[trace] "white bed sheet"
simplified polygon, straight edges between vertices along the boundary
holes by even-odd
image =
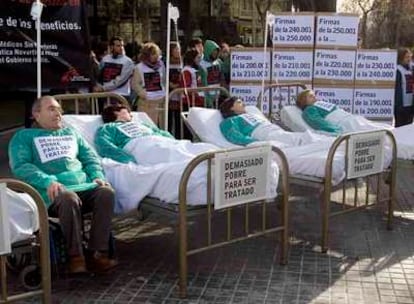
[[[414,160],[414,123],[411,124],[399,127],[392,129],[392,134],[393,132],[397,145],[397,156],[399,159],[408,160]]]
[[[39,220],[37,207],[35,202],[32,197],[28,194],[24,193],[18,193],[7,188],[6,194],[7,200],[8,213],[9,213],[10,240],[12,244],[16,242],[21,241],[27,239],[34,233],[39,230]]]
[[[156,198],[167,203],[178,203],[178,194],[180,178],[185,168],[191,159],[188,158],[182,161],[164,162],[155,164],[139,165],[130,163],[126,164],[119,163],[107,158],[103,158],[102,163],[107,179],[115,189],[117,201],[115,209],[115,213],[125,213],[138,207],[141,200],[147,196]],[[94,147],[93,139],[98,128],[103,123],[99,115],[63,115],[63,121],[65,126],[74,128],[78,132]],[[187,205],[201,205],[206,204],[206,165],[201,164],[192,174],[189,181],[187,196]],[[270,176],[272,183],[270,188],[269,197],[276,197],[279,172],[276,165],[272,165],[271,176]],[[134,120],[153,123],[145,113],[139,112],[133,112]],[[196,153],[199,154],[211,149],[211,145],[207,146],[203,149],[199,149]]]
[[[322,178],[325,176],[325,168],[327,156],[330,148],[335,139],[334,137],[326,137],[326,140],[311,144],[301,146],[289,147],[280,147],[284,153],[288,160],[289,168],[290,175],[304,175]],[[193,129],[201,139],[224,148],[235,146],[226,140],[222,134],[219,127],[222,117],[218,110],[213,109],[197,108],[195,107],[190,109],[188,116],[188,122]],[[332,171],[332,183],[335,185],[341,182],[345,176],[345,165],[344,158],[345,152],[341,146],[335,153]],[[390,163],[390,151],[387,150],[386,156],[384,160],[384,166]],[[278,146],[278,142],[273,142],[274,145]],[[247,112],[252,108],[246,107]]]
[[[391,130],[396,140],[397,148],[397,158],[401,159],[410,160],[414,160],[414,140],[412,139],[412,135],[414,131],[414,124],[407,125],[401,127],[393,128],[389,125],[382,123],[370,122],[364,126],[364,122],[360,125],[360,129],[358,126],[354,126],[355,131],[373,130],[382,128]],[[288,127],[291,130],[296,132],[309,130],[313,130],[304,120],[302,116],[302,111],[296,106],[284,106],[281,111],[281,115],[280,115],[282,123]],[[319,132],[321,133],[332,136],[332,134],[325,132]]]

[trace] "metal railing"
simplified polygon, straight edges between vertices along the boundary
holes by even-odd
[[[37,206],[39,221],[39,230],[37,234],[38,244],[33,245],[39,246],[40,254],[41,285],[41,289],[9,296],[7,286],[6,256],[0,256],[1,295],[0,299],[0,303],[9,303],[35,297],[41,296],[44,303],[51,303],[51,276],[50,259],[49,236],[48,216],[45,204],[39,193],[31,186],[23,182],[9,178],[0,178],[0,183],[5,183],[7,187],[15,191],[29,194],[34,200]]]

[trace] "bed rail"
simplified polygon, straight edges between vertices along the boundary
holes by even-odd
[[[266,215],[270,208],[266,202],[262,201],[246,204],[240,207],[232,207],[228,208],[223,211],[214,211],[212,195],[212,166],[215,156],[214,152],[205,153],[193,159],[187,166],[181,177],[179,192],[179,293],[180,297],[186,297],[187,293],[187,279],[188,265],[187,258],[192,255],[211,249],[269,233],[276,232],[281,232],[280,259],[280,264],[287,264],[288,234],[288,210],[289,188],[289,171],[286,157],[280,149],[272,146],[272,152],[276,156],[280,170],[280,177],[278,187],[281,190],[274,203],[276,210],[280,216],[280,220],[279,225],[270,228],[266,220]],[[191,173],[198,165],[205,161],[208,163],[207,176],[207,206],[204,212],[207,218],[206,224],[207,228],[206,244],[196,248],[188,249],[188,224],[187,219],[188,210],[186,193],[187,187]],[[213,225],[212,221],[214,212],[226,212],[226,241],[214,242],[212,236]],[[233,237],[231,228],[232,218],[232,213],[235,208],[244,208],[244,235]],[[249,230],[249,209],[252,208],[252,204],[260,204],[262,209],[261,226],[260,231],[253,232]],[[280,205],[275,202],[279,199]]]
[[[88,109],[88,113],[93,114],[99,114],[100,107],[100,103],[103,105],[108,104],[115,101],[124,104],[128,105],[128,101],[122,96],[115,93],[105,92],[98,92],[94,93],[90,93],[68,94],[61,94],[52,96],[63,106],[63,102],[71,102],[74,106],[73,112],[76,114],[80,114],[80,107],[83,106]]]
[[[277,93],[276,98],[278,102],[275,106],[273,98],[269,98],[269,110],[266,114],[269,120],[280,122],[280,111],[284,105],[294,105],[296,102],[296,97],[300,91],[306,89],[306,86],[300,83],[287,83],[285,84],[275,84],[265,85],[263,92],[260,92],[257,98],[257,106],[263,113],[264,97],[267,93],[271,96]]]
[[[395,138],[390,130],[376,130],[374,131],[366,131],[362,132],[345,134],[337,138],[332,145],[329,150],[325,167],[325,178],[318,178],[300,175],[289,176],[292,184],[297,184],[305,186],[318,187],[322,187],[322,194],[320,199],[321,219],[321,248],[322,252],[327,252],[328,248],[329,224],[330,219],[336,216],[344,214],[361,209],[366,208],[376,203],[369,204],[369,196],[370,185],[373,179],[376,178],[376,192],[377,202],[379,202],[380,188],[381,178],[385,178],[388,185],[388,197],[382,198],[381,201],[387,201],[387,229],[391,231],[392,227],[393,213],[395,201],[395,190],[397,162],[397,151]],[[384,132],[387,144],[389,144],[392,150],[392,154],[389,166],[382,171],[382,172],[362,177],[366,184],[365,195],[365,199],[362,205],[358,205],[358,189],[357,184],[362,179],[352,179],[354,186],[354,197],[353,205],[349,206],[346,202],[348,175],[348,168],[349,164],[347,160],[350,156],[348,154],[348,148],[350,140],[355,136],[363,134],[375,134]],[[345,146],[345,176],[342,182],[335,187],[332,183],[332,173],[334,161],[334,157],[340,148]],[[331,212],[330,207],[332,191],[338,187],[342,187],[342,210]]]
[[[196,88],[179,88],[175,89],[169,93],[169,100],[171,101],[173,97],[178,95],[179,105],[180,112],[182,113],[192,107],[196,106],[196,97],[201,94],[209,94],[212,101],[208,102],[206,98],[204,98],[204,103],[202,106],[206,108],[218,108],[219,104],[219,99],[229,97],[229,92],[226,88],[222,87],[200,87]],[[184,122],[181,116],[180,122],[181,130],[180,138],[184,138],[183,130]],[[184,105],[184,98],[185,96],[188,102]]]
[[[37,206],[39,219],[38,243],[40,254],[41,284],[42,288],[38,290],[26,292],[9,296],[7,288],[6,256],[2,255],[0,258],[1,292],[0,303],[9,303],[35,297],[41,296],[44,303],[51,303],[51,276],[50,261],[49,238],[48,216],[44,202],[39,193],[31,186],[23,182],[9,178],[0,178],[0,184],[5,183],[7,187],[15,191],[29,194],[34,200]]]

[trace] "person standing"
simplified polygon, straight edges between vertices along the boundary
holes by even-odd
[[[106,181],[98,156],[82,137],[72,129],[62,127],[62,110],[60,104],[51,96],[44,96],[33,102],[32,112],[35,122],[31,129],[23,129],[15,133],[10,142],[8,150],[11,172],[17,178],[33,186],[41,195],[45,202],[50,216],[58,218],[63,232],[69,257],[69,272],[74,273],[86,272],[87,268],[90,272],[103,272],[115,266],[117,262],[109,256],[110,252],[109,244],[113,211],[115,198],[114,191]],[[83,251],[82,240],[82,213],[93,213],[87,253]]]
[[[134,67],[133,61],[125,55],[123,38],[116,36],[111,38],[109,46],[111,52],[103,57],[100,63],[100,71],[99,76],[100,84],[96,85],[94,89],[95,92],[109,92],[116,93],[124,97],[128,100],[130,100],[131,89],[130,82]]]
[[[413,123],[414,110],[413,101],[413,71],[411,63],[412,57],[412,52],[407,48],[402,48],[398,50],[397,61],[398,59],[395,88],[394,109],[394,113],[395,127],[397,127]]]
[[[146,112],[153,121],[156,124],[160,127],[164,128],[164,117],[165,87],[165,67],[161,59],[161,51],[158,45],[152,42],[148,42],[143,45],[139,58],[139,62],[135,67],[133,71],[133,76],[131,82],[132,88],[138,97],[138,111]]]

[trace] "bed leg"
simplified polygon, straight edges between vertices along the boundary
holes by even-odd
[[[321,208],[320,210],[322,219],[321,234],[322,234],[321,239],[321,252],[325,254],[328,250],[328,242],[329,220],[329,215],[330,193],[330,189],[326,189],[326,184],[321,196]]]

